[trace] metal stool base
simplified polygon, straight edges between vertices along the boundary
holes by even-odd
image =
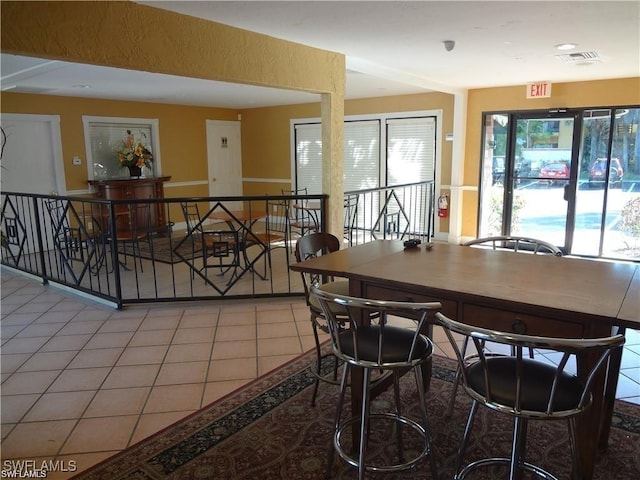
[[[489,458],[476,461],[468,465],[464,468],[456,475],[454,476],[454,480],[464,480],[467,474],[479,468],[495,465],[506,465],[508,468],[511,464],[511,458],[502,458],[496,457],[494,458]],[[522,470],[526,470],[532,473],[538,477],[547,480],[559,480],[555,476],[538,466],[527,462],[522,462],[518,465],[518,469]]]
[[[396,428],[400,428],[401,424],[410,427],[419,434],[424,443],[424,447],[421,452],[412,459],[401,463],[390,465],[377,465],[369,464],[365,465],[365,470],[375,472],[392,472],[410,469],[430,453],[427,433],[422,425],[411,419],[403,416],[398,416],[392,413],[378,413],[369,415],[370,421],[383,418],[390,419],[396,423]],[[357,468],[359,464],[358,460],[346,452],[342,444],[342,436],[345,430],[354,424],[360,422],[360,417],[352,417],[341,424],[340,428],[335,432],[334,439],[334,447],[339,456],[349,464]],[[401,450],[400,455],[404,454]]]

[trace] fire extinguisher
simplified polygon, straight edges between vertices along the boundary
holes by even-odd
[[[442,218],[446,218],[448,215],[448,195],[444,194],[438,197],[438,217]]]

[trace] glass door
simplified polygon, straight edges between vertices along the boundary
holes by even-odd
[[[636,260],[640,260],[640,166],[637,160],[640,155],[640,108],[614,108],[610,109],[591,109],[584,112],[581,139],[578,187],[576,191],[576,208],[574,234],[572,253],[580,255]]]
[[[510,235],[528,236],[547,241],[563,249],[566,253],[585,256],[636,260],[640,258],[640,107],[618,107],[567,111],[539,112],[520,112],[485,114],[483,130],[483,153],[480,186],[479,236]]]
[[[579,129],[575,129],[578,114],[565,112],[546,112],[542,113],[502,114],[485,116],[485,139],[483,187],[487,189],[483,193],[480,236],[507,235],[527,236],[546,241],[568,250],[571,241],[573,204],[572,199],[576,176],[574,172],[578,156],[575,147]]]

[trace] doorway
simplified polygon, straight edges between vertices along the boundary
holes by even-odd
[[[50,194],[56,192],[66,195],[60,136],[60,117],[54,116],[15,114],[3,114],[1,118],[1,126],[4,133],[2,156],[2,190],[24,193]]]
[[[206,120],[209,197],[239,196],[243,195],[242,174],[241,135],[241,125],[239,121],[220,121]],[[241,202],[236,202],[236,205],[224,203],[232,209],[242,209]]]
[[[1,176],[1,191],[6,192],[48,194],[58,193],[66,196],[66,185],[63,167],[59,116],[18,114],[3,114],[1,118],[2,137]],[[19,225],[35,225],[33,207],[27,203],[17,204],[5,201],[4,195],[1,199],[3,220],[17,219],[16,228],[4,233],[10,236],[22,237],[27,234]],[[47,214],[41,215],[44,231],[50,231],[50,220]],[[37,251],[35,243],[27,242],[24,253],[32,253]],[[13,240],[19,242],[18,237]]]
[[[573,207],[570,192],[575,180],[573,173],[577,160],[577,113],[545,113],[520,113],[508,115],[498,114],[485,116],[485,165],[491,169],[485,177],[486,187],[484,194],[491,196],[486,212],[487,216],[483,226],[485,230],[480,236],[515,235],[535,238],[546,241],[567,250],[571,242],[571,222]]]
[[[640,259],[640,231],[632,229],[634,221],[626,218],[637,209],[633,205],[640,204],[640,167],[638,159],[640,108],[611,108],[498,113],[484,114],[479,225],[478,236],[515,235],[531,237],[547,241],[561,248],[564,252],[585,256],[627,259]]]

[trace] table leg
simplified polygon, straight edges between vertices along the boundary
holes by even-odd
[[[601,424],[606,416],[603,410],[606,404],[605,393],[606,384],[605,379],[607,372],[605,368],[601,368],[599,374],[594,378],[592,386],[593,402],[589,409],[576,418],[576,440],[578,459],[581,471],[572,473],[572,479],[577,480],[589,480],[593,478],[595,463],[598,452],[598,446],[601,441]],[[584,379],[584,373],[589,371],[596,360],[592,356],[586,355],[578,359],[578,376]]]
[[[606,383],[604,393],[604,398],[602,410],[602,415],[598,446],[599,450],[603,451],[607,449],[615,401],[617,387],[621,364],[623,349],[621,348],[613,352],[610,358],[606,376]],[[618,333],[624,335],[626,329],[623,327],[618,327]]]

